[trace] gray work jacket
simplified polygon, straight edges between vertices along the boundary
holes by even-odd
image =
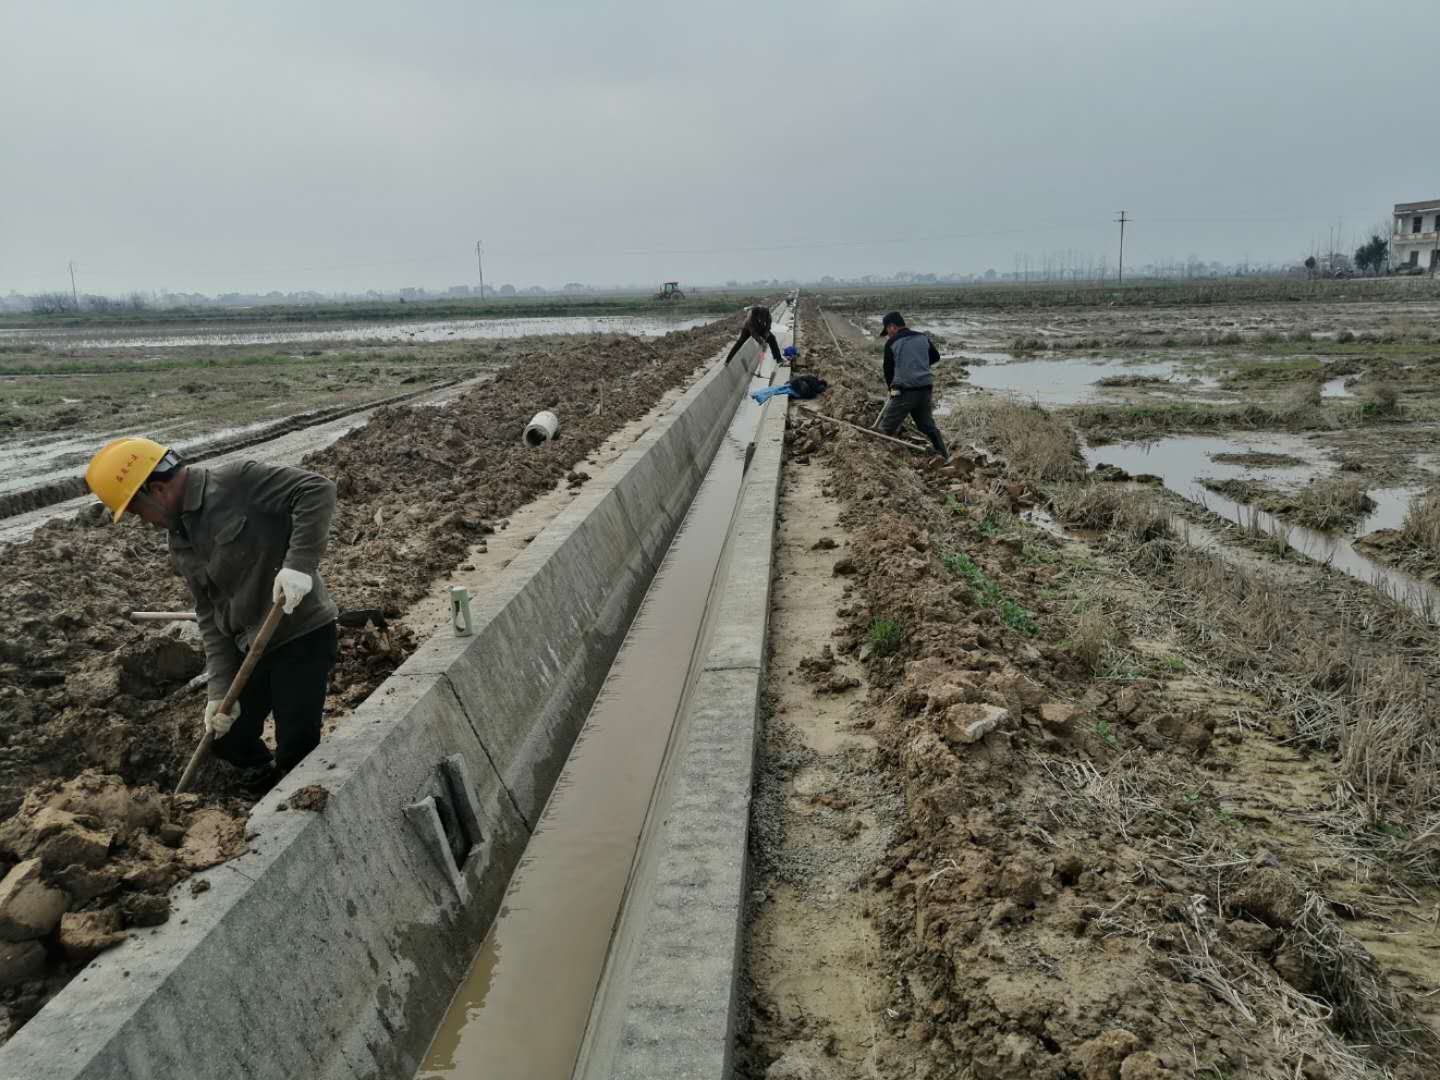
[[[929,387],[934,384],[930,365],[939,360],[939,353],[927,335],[905,328],[887,342],[884,352],[884,372],[887,385],[903,390]]]
[[[242,461],[206,468],[189,466],[178,523],[169,533],[169,547],[174,563],[192,592],[206,652],[209,699],[222,699],[271,606],[274,576],[284,567],[313,576],[313,588],[292,613],[283,617],[268,647],[273,648],[336,620],[339,613],[318,573],[336,503],[335,484],[321,475],[293,468]]]

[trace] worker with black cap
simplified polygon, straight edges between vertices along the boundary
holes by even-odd
[[[880,336],[888,338],[884,351],[884,375],[890,398],[877,423],[878,431],[888,435],[895,434],[908,416],[913,418],[916,426],[930,441],[944,461],[949,462],[949,453],[932,414],[933,378],[930,366],[940,360],[939,351],[927,336],[908,328],[902,315],[897,310],[884,314]]]

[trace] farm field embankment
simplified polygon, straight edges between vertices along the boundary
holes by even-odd
[[[1438,789],[1440,706],[1432,685],[1440,639],[1433,621],[1371,587],[1193,505],[1194,529],[1177,513],[1180,493],[1085,460],[1077,408],[973,390],[960,353],[1004,367],[1015,312],[980,309],[968,334],[939,332],[958,363],[938,371],[956,463],[950,468],[812,420],[794,406],[781,512],[782,576],[814,574],[811,586],[777,590],[769,718],[753,827],[757,877],[751,915],[749,1029],[742,1043],[741,1075],[858,1077],[1415,1078],[1432,1075],[1440,1021]],[[1199,428],[1223,436],[1195,468],[1305,469],[1324,477],[1368,435],[1373,458],[1356,453],[1361,481],[1428,477],[1430,379],[1417,377],[1397,416],[1350,399],[1314,404],[1311,420],[1277,431],[1232,422]],[[877,343],[808,303],[803,309],[806,364],[835,387],[818,408],[866,426],[882,396]],[[1440,347],[1402,302],[1366,318],[1416,323],[1416,365],[1440,364]],[[922,330],[933,313],[891,295],[855,314],[870,331],[881,312],[897,306]],[[1271,394],[1247,371],[1234,403],[1193,406],[1236,411]],[[1362,385],[1388,358],[1379,341],[1353,372]],[[1299,443],[1305,457],[1245,446],[1271,437]],[[1345,315],[1324,304],[1293,318],[1312,327]],[[1088,313],[1120,329],[1136,312]],[[1232,345],[1195,359],[1235,363]],[[1260,318],[1238,306],[1220,320]],[[1259,341],[1245,358],[1265,362]]]

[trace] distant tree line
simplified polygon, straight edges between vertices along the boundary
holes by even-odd
[[[63,292],[52,292],[30,296],[31,311],[35,314],[50,315],[83,312],[91,312],[103,314],[115,314],[146,310],[150,305],[145,297],[137,293],[125,298],[115,298],[92,294],[81,294],[77,296]]]

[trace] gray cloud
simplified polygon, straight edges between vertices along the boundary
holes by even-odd
[[[1397,201],[1439,195],[1436,145],[1423,107],[1433,64],[1432,3],[1390,0],[1382,17],[1357,5],[1299,0],[1232,2],[791,3],[707,9],[619,0],[611,5],[431,3],[188,4],[150,0],[100,6],[72,1],[0,7],[0,100],[6,140],[0,171],[0,290],[59,288],[74,257],[86,289],[342,289],[472,282],[474,239],[485,238],[492,283],[703,281],[871,272],[1010,270],[1017,255],[1065,251],[1114,259],[1115,210],[1135,215],[1126,261],[1185,257],[1266,260],[1300,256],[1338,224],[1350,246]]]

